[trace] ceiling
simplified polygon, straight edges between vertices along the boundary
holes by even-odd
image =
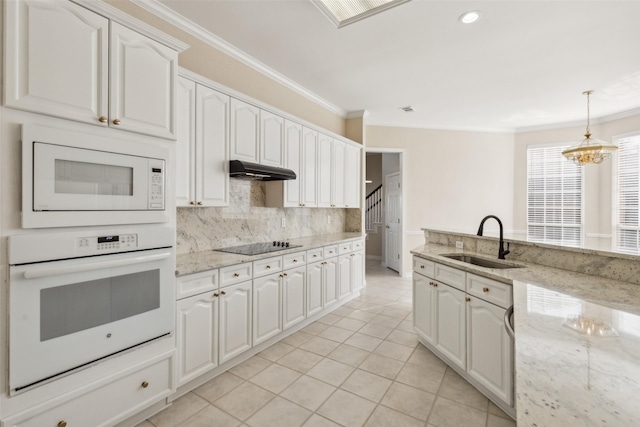
[[[302,88],[332,105],[334,110],[344,112],[369,111],[367,122],[371,124],[446,129],[487,130],[520,130],[562,123],[586,121],[586,99],[581,93],[586,90],[596,90],[591,97],[591,117],[598,118],[632,110],[640,114],[640,1],[444,1],[414,0],[337,30],[309,0],[247,0],[225,1],[203,0],[160,0],[162,4],[212,33]],[[483,16],[476,23],[464,25],[457,18],[468,10],[479,10]],[[411,105],[415,111],[407,114],[399,109]]]

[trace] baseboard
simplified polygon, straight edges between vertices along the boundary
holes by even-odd
[[[378,260],[382,260],[382,257],[381,256],[373,255],[366,255],[365,258],[368,259]]]

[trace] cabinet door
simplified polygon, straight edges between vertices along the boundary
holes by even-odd
[[[140,133],[168,138],[175,138],[175,87],[177,76],[178,55],[176,51],[149,38],[112,21],[110,29],[110,124],[123,129]]]
[[[327,136],[323,134],[318,134],[318,171],[317,175],[318,179],[317,207],[331,207],[332,203],[331,189],[332,177],[332,156],[333,138]]]
[[[466,322],[465,293],[459,290],[435,281],[436,287],[436,348],[462,369],[466,369]]]
[[[284,118],[264,110],[260,110],[260,136],[259,163],[262,164],[277,167],[283,167],[284,151],[284,137],[285,133],[284,122]]]
[[[338,259],[338,277],[339,299],[342,299],[347,296],[351,294],[351,254],[341,255]]]
[[[512,389],[513,367],[512,361],[513,355],[513,342],[505,330],[504,319],[505,309],[494,305],[474,297],[470,297],[470,301],[467,304],[467,372],[492,392],[503,400],[507,405],[511,406],[513,400]]]
[[[283,275],[282,273],[278,273],[253,280],[253,344],[254,346],[282,332],[281,314],[282,316],[281,299],[281,286]]]
[[[284,181],[284,207],[297,207],[302,205],[301,196],[301,191],[303,183],[303,174],[301,162],[302,158],[302,126],[289,120],[285,120],[285,158],[284,167],[293,170],[296,174],[297,178],[293,180],[288,180]]]
[[[322,310],[323,308],[323,278],[324,262],[316,262],[307,266],[307,316],[310,316]]]
[[[351,263],[352,285],[352,291],[360,289],[364,286],[364,251],[359,251],[351,254]]]
[[[317,178],[318,168],[317,164],[318,150],[318,133],[311,129],[305,127],[303,130],[302,149],[301,184],[301,203],[307,207],[314,207],[318,205],[317,198]]]
[[[183,77],[178,77],[177,84],[177,132],[176,155],[176,206],[191,206],[196,204],[195,183],[196,140],[195,127],[196,87],[196,83]]]
[[[4,51],[6,60],[5,93],[5,105],[12,107],[94,124],[101,124],[99,118],[103,117],[105,127],[108,114],[108,30],[109,20],[71,2],[51,1],[6,1],[6,8],[6,47]]]
[[[218,358],[218,293],[210,292],[177,301],[177,319],[176,332],[178,356],[178,386],[183,384],[195,378],[209,370],[217,366]]]
[[[231,106],[230,119],[231,160],[240,160],[257,163],[259,159],[258,151],[258,147],[260,123],[260,109],[254,106],[233,98],[232,97],[230,105]]]
[[[428,343],[435,344],[435,288],[432,284],[431,280],[419,274],[413,273],[413,320],[414,328],[419,335]]]
[[[343,141],[334,140],[333,143],[331,174],[331,188],[332,198],[331,196],[332,204],[331,202],[332,207],[345,207],[345,151],[346,145]]]
[[[360,169],[361,165],[360,148],[346,144],[345,149],[345,175],[344,179],[345,185],[345,207],[352,208],[359,208],[361,199],[360,194],[360,182],[361,176]]]
[[[334,257],[326,260],[324,263],[323,276],[324,307],[330,306],[338,301],[338,258]]]
[[[306,318],[305,303],[306,271],[306,267],[298,267],[298,268],[287,270],[283,273],[284,277],[282,290],[283,300],[283,313],[282,320],[284,330],[298,323]]]
[[[196,204],[204,206],[228,206],[229,202],[229,130],[228,126],[230,97],[207,87],[198,84],[197,89],[196,118],[196,134],[197,148],[195,161],[196,165]]]
[[[220,290],[220,317],[219,340],[219,363],[223,363],[249,349],[252,347],[252,285],[251,280],[234,285],[226,287]]]

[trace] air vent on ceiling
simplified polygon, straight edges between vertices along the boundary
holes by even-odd
[[[414,110],[412,106],[407,106],[399,108],[405,112],[414,112]]]

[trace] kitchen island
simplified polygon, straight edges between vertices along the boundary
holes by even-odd
[[[545,250],[544,246],[517,242],[511,243],[513,257],[508,256],[508,261],[518,264],[519,268],[498,269],[481,267],[441,256],[454,253],[463,253],[487,258],[496,257],[493,253],[496,239],[457,234],[452,239],[467,239],[464,246],[474,250],[459,250],[447,239],[428,237],[426,244],[411,251],[415,256],[507,284],[512,284],[515,326],[515,398],[518,426],[533,426],[579,425],[584,426],[608,425],[623,426],[640,425],[640,408],[632,397],[640,393],[640,288],[638,284],[534,263],[527,255],[527,246],[534,250]],[[629,274],[637,268],[638,261],[630,256],[611,254],[616,260],[608,262],[602,254],[584,251],[594,257],[592,269],[600,268],[600,274],[617,277]],[[565,256],[575,258],[579,252],[572,248]],[[567,260],[565,264],[568,268],[575,264]],[[614,271],[611,264],[624,271]],[[586,262],[581,262],[582,269]]]

